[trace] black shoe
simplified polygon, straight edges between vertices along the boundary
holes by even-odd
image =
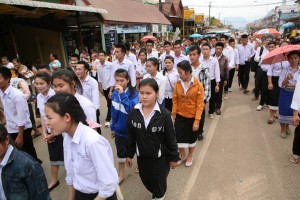
[[[198,137],[197,137],[199,141],[203,140],[203,136],[201,132],[199,135],[198,133]]]
[[[60,183],[58,180],[54,185],[49,188],[48,187],[49,192],[58,186]]]
[[[218,108],[216,108],[216,115],[221,115],[221,110]]]

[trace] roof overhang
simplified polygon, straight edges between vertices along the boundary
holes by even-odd
[[[41,8],[58,10],[71,11],[86,12],[102,14],[107,14],[107,11],[104,9],[96,8],[89,6],[81,6],[71,5],[52,3],[44,2],[28,0],[0,0],[0,4],[3,4],[15,6],[21,6],[37,8]]]

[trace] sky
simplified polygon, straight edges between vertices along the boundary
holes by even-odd
[[[186,0],[182,0],[184,6],[188,6],[195,9],[196,13],[204,13],[208,17],[209,10],[208,6],[210,1],[212,6],[211,9],[211,15],[217,18],[221,17],[220,18],[222,22],[228,17],[242,17],[246,19],[246,20],[250,22],[263,17],[273,8],[277,6],[281,5],[282,0]],[[290,2],[295,2],[295,0],[286,0],[288,5],[292,3]],[[229,24],[234,23],[229,21]],[[261,5],[263,4],[270,4],[268,5]],[[278,2],[278,4],[273,4]]]

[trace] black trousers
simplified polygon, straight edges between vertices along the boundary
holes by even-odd
[[[234,78],[235,72],[235,68],[231,69],[230,68],[229,73],[228,81],[227,85],[226,85],[224,90],[226,94],[228,91],[228,89],[232,87],[232,83]]]
[[[219,109],[221,108],[223,97],[224,80],[224,79],[225,78],[221,78],[221,80],[219,84],[219,91],[220,92],[216,93],[216,102],[215,107]]]
[[[32,128],[27,128],[29,129],[25,129],[23,135],[23,146],[19,149],[29,154],[35,159],[38,161],[37,154],[35,148],[33,144],[33,142],[31,134]],[[16,147],[15,141],[16,137],[17,139],[18,133],[11,133],[9,134],[10,142],[11,144]]]
[[[111,119],[111,103],[112,103],[110,98],[108,96],[110,89],[106,89],[108,90],[103,90],[105,98],[107,102],[107,107],[108,109],[106,118],[106,122],[109,122]]]
[[[77,190],[75,190],[75,200],[93,200],[97,197],[98,193],[89,194],[83,193]],[[116,192],[110,197],[106,198],[106,200],[117,200]]]
[[[215,108],[216,98],[217,95],[215,91],[216,83],[215,79],[213,80],[211,80],[211,96],[209,102],[209,114],[213,114],[215,112]]]
[[[33,127],[36,127],[35,118],[34,119],[34,114],[33,110],[32,105],[29,101],[28,103],[28,107],[30,116],[30,120],[32,124]]]
[[[268,81],[267,72],[264,72],[261,68],[260,66],[259,66],[256,71],[255,82],[255,96],[258,97],[260,93],[261,97],[259,105],[263,105],[267,103],[268,89]]]
[[[172,99],[165,98],[165,102],[164,100],[165,104],[165,108],[169,110],[171,113],[172,111]]]
[[[293,145],[292,150],[294,155],[296,155],[300,156],[300,125],[298,125],[295,130],[294,135]]]
[[[204,102],[204,106],[203,111],[201,117],[201,119],[199,125],[199,133],[202,134],[203,134],[204,130],[205,116],[205,106],[206,102]]]
[[[96,119],[98,124],[100,124],[100,111],[98,108],[96,111]],[[100,127],[96,129],[99,134],[101,134],[101,128]]]
[[[244,89],[247,89],[248,87],[249,82],[250,68],[250,64],[249,62],[245,62],[245,65],[241,65],[240,63],[239,67],[239,71],[238,76],[239,74],[239,79],[240,83]]]

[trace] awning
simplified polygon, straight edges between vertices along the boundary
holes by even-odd
[[[107,23],[126,23],[147,24],[162,24],[167,25],[171,24],[169,20],[159,11],[159,9],[152,5],[146,5],[140,2],[129,0],[82,0],[88,5],[90,5],[96,8],[104,8],[109,12],[101,15]]]
[[[293,22],[289,22],[284,24],[280,27],[283,28],[291,28],[295,27],[295,23]]]
[[[106,14],[108,12],[104,9],[96,8],[89,6],[79,6],[62,4],[52,3],[36,1],[26,0],[0,0],[0,4],[4,4],[16,6],[21,6],[39,8],[43,8],[59,10],[71,11],[75,11],[86,12],[102,14]]]

